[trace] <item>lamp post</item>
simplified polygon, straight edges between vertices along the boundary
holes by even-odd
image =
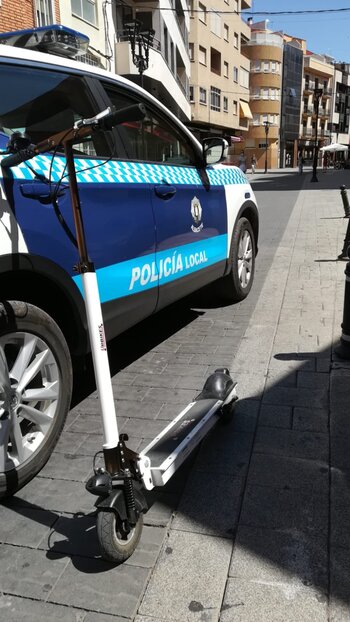
[[[317,173],[318,148],[318,125],[319,109],[319,105],[320,99],[323,93],[323,89],[316,88],[318,89],[314,89],[313,103],[314,105],[314,112],[316,116],[315,127],[315,142],[314,149],[313,168],[313,172],[311,182],[318,182]]]
[[[147,29],[141,30],[143,23],[136,19],[124,24],[127,34],[128,39],[131,45],[132,59],[135,66],[136,66],[141,77],[141,87],[143,87],[143,72],[148,69],[149,63],[149,49],[152,45],[155,33],[154,29]]]
[[[265,143],[265,171],[263,172],[267,173],[267,164],[268,146],[268,140],[269,128],[271,124],[269,121],[268,121],[263,122],[263,123],[265,130],[265,134],[266,138]]]

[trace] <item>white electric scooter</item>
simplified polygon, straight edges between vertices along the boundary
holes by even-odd
[[[126,447],[127,435],[118,433],[118,429],[97,280],[93,262],[89,258],[86,242],[73,154],[73,145],[80,142],[97,130],[110,130],[118,124],[139,120],[145,117],[146,111],[142,103],[116,111],[109,108],[92,118],[77,121],[73,128],[58,133],[35,146],[29,146],[4,158],[1,163],[3,168],[8,168],[63,145],[66,159],[79,260],[77,266],[82,279],[89,334],[97,389],[101,407],[104,442],[103,451],[105,467],[101,468],[94,467],[94,474],[86,484],[87,490],[98,497],[95,505],[97,509],[97,533],[103,558],[118,564],[123,562],[133,553],[140,539],[143,523],[143,514],[148,509],[143,490],[150,490],[157,486],[163,486],[223,414],[230,410],[237,397],[234,383],[227,369],[219,369],[208,377],[200,394],[139,454]]]

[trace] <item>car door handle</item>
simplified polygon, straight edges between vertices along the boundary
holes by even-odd
[[[38,182],[28,182],[20,185],[20,189],[21,193],[24,197],[38,200],[43,203],[50,203],[55,192],[55,186],[50,186],[49,184]],[[58,197],[63,195],[65,190],[64,186],[59,189],[57,195]]]
[[[176,192],[176,188],[174,186],[165,184],[163,185],[158,185],[154,187],[155,194],[160,198],[165,200],[169,199],[174,196]]]

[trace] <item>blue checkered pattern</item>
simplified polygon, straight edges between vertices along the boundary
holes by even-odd
[[[83,183],[125,183],[130,184],[153,183],[167,183],[177,185],[193,185],[202,183],[197,170],[193,167],[164,165],[133,162],[126,161],[122,162],[116,161],[105,162],[101,160],[75,158],[78,182]],[[228,166],[221,166],[206,169],[211,185],[217,186],[248,183],[246,178],[240,169]],[[35,171],[44,175],[49,179],[52,160],[50,156],[40,155],[30,161],[30,165]],[[65,171],[65,159],[60,156],[56,156],[52,164],[51,175],[51,180],[55,182],[60,180]],[[22,163],[12,169],[14,177],[18,179],[32,179],[33,175],[26,163]],[[0,167],[0,175],[3,173]]]

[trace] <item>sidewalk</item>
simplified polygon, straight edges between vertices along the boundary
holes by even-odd
[[[99,559],[91,499],[82,486],[91,469],[92,457],[101,446],[99,406],[94,393],[71,411],[59,445],[41,474],[0,509],[0,618],[10,622],[177,622],[350,622],[350,427],[349,418],[350,364],[336,358],[333,348],[341,334],[346,262],[335,261],[342,249],[347,224],[340,199],[339,183],[350,185],[350,172],[345,171],[345,180],[337,173],[319,174],[319,184],[310,183],[310,172],[304,173],[304,183],[272,263],[265,275],[257,262],[257,282],[263,283],[257,302],[253,294],[242,304],[201,312],[194,309],[180,319],[182,323],[143,352],[140,342],[140,357],[113,377],[123,432],[128,432],[132,449],[138,449],[164,427],[166,421],[203,386],[203,379],[215,366],[213,360],[227,364],[238,383],[238,400],[233,421],[215,428],[188,465],[153,501],[138,549],[125,565],[114,568]]]
[[[232,375],[238,380],[239,399],[235,421],[225,429],[217,429],[202,447],[140,607],[137,622],[159,622],[163,620],[198,620],[228,622],[308,622],[344,622],[350,620],[350,495],[349,491],[350,441],[349,409],[350,373],[349,364],[337,361],[332,346],[340,337],[344,292],[344,263],[334,261],[342,248],[346,226],[338,189],[327,189],[331,180],[319,174],[319,184],[311,184],[305,174],[305,182],[242,342],[231,364]]]

